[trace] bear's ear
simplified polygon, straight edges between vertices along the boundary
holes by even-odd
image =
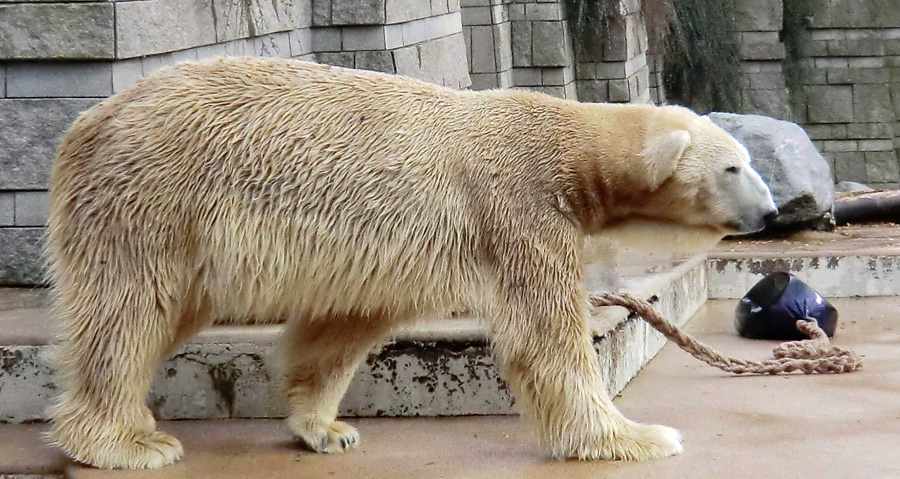
[[[656,189],[675,172],[676,167],[680,158],[691,142],[691,134],[684,130],[678,130],[660,135],[649,140],[644,150],[641,154],[643,158],[643,168],[646,174],[647,186],[652,190]]]

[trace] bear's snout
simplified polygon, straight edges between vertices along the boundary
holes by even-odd
[[[728,179],[724,190],[729,192],[728,198],[724,202],[731,217],[726,223],[727,227],[738,234],[747,234],[760,231],[770,224],[778,215],[778,210],[771,193],[768,187],[756,171],[748,166],[740,169],[740,173]]]

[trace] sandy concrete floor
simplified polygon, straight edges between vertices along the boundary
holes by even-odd
[[[363,438],[361,448],[339,456],[322,456],[299,451],[280,422],[268,420],[234,421],[183,421],[161,424],[161,428],[179,435],[186,447],[186,460],[158,471],[102,471],[72,466],[68,472],[78,478],[300,478],[608,478],[866,478],[900,478],[900,344],[900,297],[835,300],[842,318],[835,342],[865,355],[865,368],[852,374],[828,376],[732,377],[702,364],[669,344],[615,401],[629,418],[677,427],[684,433],[686,451],[683,455],[649,463],[559,463],[546,460],[523,424],[516,417],[480,417],[433,419],[372,419],[350,420],[360,428]],[[734,301],[715,301],[707,304],[689,325],[689,330],[709,344],[738,357],[766,359],[774,343],[744,340],[736,336],[731,324]],[[46,456],[47,468],[60,467],[58,457]],[[35,431],[42,427],[21,426]]]

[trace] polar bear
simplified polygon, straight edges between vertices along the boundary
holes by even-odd
[[[617,411],[605,392],[588,325],[589,307],[582,279],[584,237],[599,232],[651,231],[702,248],[729,234],[760,230],[776,210],[769,191],[750,166],[748,152],[720,128],[684,108],[579,103],[525,91],[456,91],[403,77],[280,59],[227,58],[180,64],[157,72],[81,114],[63,139],[52,170],[48,254],[63,334],[59,355],[61,393],[54,411],[51,438],[75,460],[103,468],[156,468],[182,457],[179,440],[158,430],[144,400],[159,360],[216,317],[288,318],[282,352],[287,369],[283,382],[290,430],[316,452],[338,453],[359,443],[357,430],[336,419],[337,408],[357,365],[376,343],[417,319],[462,307],[476,312],[490,329],[497,357],[518,400],[549,454],[555,458],[647,460],[682,452],[681,436],[673,428],[632,422]]]

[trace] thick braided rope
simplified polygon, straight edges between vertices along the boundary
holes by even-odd
[[[812,339],[783,343],[773,350],[775,359],[764,361],[754,361],[728,357],[701,343],[667,320],[647,301],[636,298],[628,294],[600,293],[590,295],[590,302],[593,307],[610,306],[622,306],[629,309],[641,317],[667,338],[675,343],[682,349],[701,361],[724,371],[736,374],[776,374],[800,371],[806,374],[844,373],[853,371],[862,367],[861,359],[858,354],[852,351],[830,345],[827,336],[813,318],[797,321],[797,328]]]

